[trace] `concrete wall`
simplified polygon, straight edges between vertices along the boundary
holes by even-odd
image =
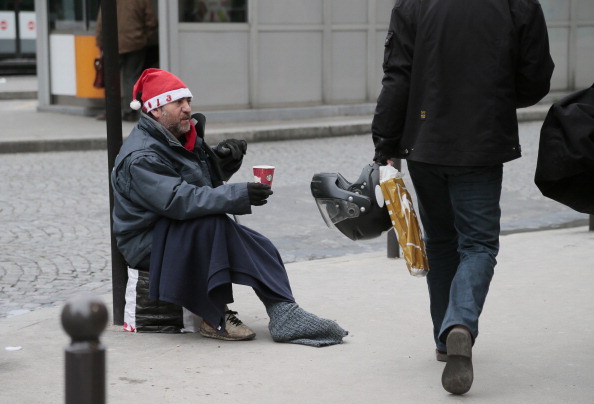
[[[180,75],[196,94],[195,103],[205,109],[248,108],[263,108],[370,102],[375,100],[380,87],[383,44],[393,0],[251,0],[249,4],[249,23],[180,23],[173,18],[169,20],[174,30],[170,63],[172,70]],[[172,3],[171,15],[179,15]]]

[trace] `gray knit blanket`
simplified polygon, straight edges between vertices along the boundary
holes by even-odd
[[[295,303],[279,302],[267,306],[266,309],[270,319],[268,328],[274,341],[280,342],[300,344],[318,347],[340,344],[343,342],[343,338],[348,335],[348,332],[342,328],[334,321],[321,318],[304,310]]]

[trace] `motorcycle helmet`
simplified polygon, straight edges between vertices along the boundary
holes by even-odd
[[[311,182],[311,191],[321,214],[325,222],[330,228],[334,227],[352,240],[362,240],[376,238],[393,226],[379,185],[379,166],[375,164],[369,164],[364,167],[358,180],[354,183],[350,183],[339,173],[319,173],[314,175]]]

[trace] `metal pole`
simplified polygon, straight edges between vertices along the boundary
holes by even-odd
[[[21,48],[20,27],[19,15],[20,13],[20,4],[22,0],[19,0],[15,2],[14,10],[15,8],[15,23],[16,37],[15,48],[16,58],[21,58]]]
[[[105,96],[108,156],[108,173],[109,179],[113,168],[115,159],[122,145],[121,101],[120,77],[117,20],[117,13],[116,0],[101,0],[101,9],[103,29],[103,49],[105,76]],[[117,247],[113,231],[111,231],[112,284],[113,296],[113,320],[115,325],[122,325],[124,317],[125,291],[127,280],[127,264]],[[109,193],[110,205],[110,212],[112,212],[114,200],[110,181]],[[110,229],[113,229],[113,220],[110,214]]]
[[[398,242],[396,230],[392,227],[387,234],[387,258],[400,258],[400,247]],[[399,159],[394,162],[394,167],[400,171],[401,171],[401,160]]]
[[[105,347],[100,343],[99,338],[106,326],[108,317],[107,309],[100,299],[89,297],[81,297],[68,302],[63,309],[61,317],[63,328],[71,338],[71,344],[65,348],[65,404],[106,404],[106,386]]]

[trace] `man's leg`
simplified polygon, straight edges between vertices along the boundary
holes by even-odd
[[[444,342],[449,329],[456,325],[463,325],[469,330],[474,341],[478,335],[478,320],[483,308],[493,274],[499,247],[500,220],[501,212],[499,204],[501,195],[502,175],[502,164],[494,167],[461,168],[452,168],[450,178],[450,193],[455,216],[455,225],[458,232],[458,250],[460,254],[460,264],[451,285],[450,300],[440,333],[440,339]]]
[[[420,218],[423,225],[425,245],[429,263],[429,271],[427,278],[430,300],[430,310],[433,323],[434,337],[437,349],[442,352],[446,352],[446,345],[439,338],[442,323],[449,303],[450,287],[459,263],[459,255],[457,251],[458,239],[454,223],[454,215],[451,204],[447,177],[440,166],[411,162],[406,163],[416,192]]]
[[[450,189],[459,243],[460,263],[451,285],[450,299],[441,330],[440,339],[446,342],[447,362],[442,375],[442,384],[445,390],[454,394],[464,394],[471,388],[473,381],[472,346],[478,334],[478,320],[483,308],[493,274],[499,247],[499,231],[500,209],[499,205],[502,180],[502,164],[494,167],[453,167],[448,169]]]
[[[122,80],[122,112],[125,120],[136,120],[138,112],[130,108],[130,102],[134,99],[132,94],[134,85],[142,73],[144,68],[146,51],[144,48],[140,50],[131,52],[120,55],[120,65]]]

